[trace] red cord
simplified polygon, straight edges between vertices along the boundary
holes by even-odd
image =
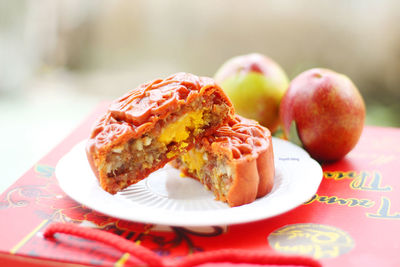
[[[321,263],[310,257],[302,256],[279,254],[272,251],[254,251],[235,249],[223,249],[221,250],[197,253],[188,256],[179,262],[173,264],[173,266],[184,267],[189,267],[207,263],[243,263],[269,265],[291,265],[317,267],[321,267]],[[111,233],[97,229],[82,227],[74,224],[56,223],[52,223],[46,230],[44,234],[44,238],[52,238],[57,233],[69,234],[87,239],[101,242],[109,245],[123,252],[127,252],[145,263],[149,266],[153,266],[162,267],[167,266],[163,261],[162,257],[150,250],[133,242]]]
[[[162,258],[152,251],[146,248],[112,233],[96,229],[85,227],[81,227],[74,224],[58,223],[53,223],[48,227],[44,233],[44,238],[51,238],[57,233],[69,234],[87,239],[101,242],[109,245],[123,252],[127,252],[144,262],[150,266],[158,267],[163,266]]]
[[[241,263],[265,265],[287,265],[300,266],[321,267],[322,265],[316,260],[310,257],[301,256],[295,255],[285,255],[270,251],[253,251],[237,249],[221,249],[223,250],[212,251],[199,253],[188,256],[175,266],[184,267],[196,266],[198,265],[211,262],[214,263]]]

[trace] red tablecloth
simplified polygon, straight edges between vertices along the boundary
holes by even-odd
[[[398,168],[400,164],[400,129],[366,126],[357,147],[342,160],[336,163],[323,165],[324,177],[317,194],[308,202],[287,213],[271,218],[251,223],[221,227],[204,227],[198,228],[161,226],[124,221],[102,215],[70,199],[58,186],[54,171],[57,161],[76,144],[88,136],[92,124],[96,117],[105,110],[106,106],[102,105],[61,143],[0,196],[0,263],[40,266],[68,263],[107,266],[112,265],[121,266],[138,262],[134,257],[103,244],[71,236],[60,236],[56,241],[43,238],[43,232],[51,222],[70,222],[98,228],[118,235],[151,249],[168,260],[175,260],[196,252],[236,248],[254,251],[274,251],[281,253],[309,255],[317,259],[325,266],[400,266],[400,178]]]

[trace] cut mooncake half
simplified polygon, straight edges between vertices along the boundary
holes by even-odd
[[[204,137],[190,150],[173,161],[172,165],[180,169],[186,175],[200,181],[205,187],[213,192],[217,200],[226,202],[232,207],[250,203],[257,198],[262,197],[271,191],[273,186],[275,169],[272,142],[270,131],[266,128],[261,126],[255,121],[236,115],[229,122],[219,128],[211,135]]]
[[[113,194],[141,180],[193,146],[195,140],[213,131],[235,114],[232,104],[220,87],[210,78],[200,77],[187,73],[179,73],[164,79],[159,79],[141,85],[115,101],[109,106],[108,110],[95,125],[87,144],[86,150],[89,162],[102,188],[109,193]]]

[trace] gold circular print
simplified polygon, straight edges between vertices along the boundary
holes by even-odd
[[[268,237],[268,241],[271,247],[283,253],[308,255],[317,259],[324,258],[334,258],[350,251],[354,246],[354,242],[349,234],[335,227],[325,225],[309,223],[305,223],[303,224],[297,224],[287,225],[272,232]]]

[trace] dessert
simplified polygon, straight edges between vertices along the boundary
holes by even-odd
[[[224,125],[215,130],[212,135],[205,136],[200,139],[191,150],[183,154],[171,163],[178,168],[186,175],[200,181],[205,187],[213,192],[217,200],[226,202],[232,207],[250,203],[257,198],[262,197],[271,191],[273,184],[275,168],[274,170],[274,163],[272,141],[270,131],[266,128],[261,126],[255,121],[247,119],[238,115],[237,114]]]
[[[141,180],[193,146],[196,139],[212,132],[219,126],[227,121],[234,113],[232,104],[220,87],[210,78],[200,77],[187,73],[179,73],[164,79],[158,79],[141,85],[115,101],[109,106],[108,110],[98,121],[93,128],[86,149],[88,160],[102,188],[109,193],[114,194],[128,186]]]

